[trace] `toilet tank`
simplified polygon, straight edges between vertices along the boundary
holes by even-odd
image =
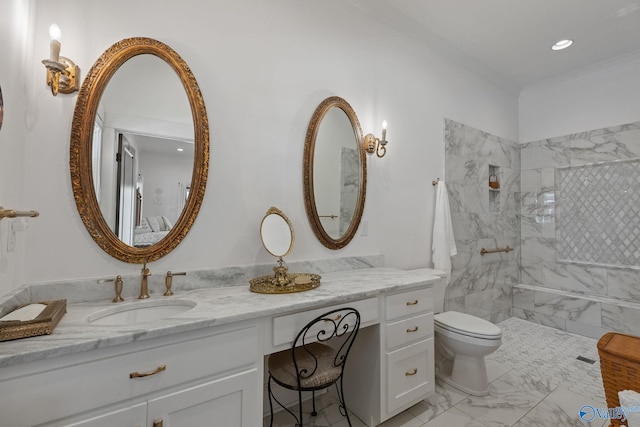
[[[444,271],[427,268],[422,268],[420,269],[411,270],[411,271],[427,275],[428,276],[433,276],[440,277],[440,280],[439,280],[433,284],[433,289],[434,299],[433,301],[434,313],[440,313],[444,311],[444,304],[446,289],[447,282],[446,278],[446,274]]]

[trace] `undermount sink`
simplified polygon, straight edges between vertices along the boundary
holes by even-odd
[[[94,325],[107,325],[112,326],[137,324],[147,322],[168,318],[185,312],[190,310],[196,306],[195,301],[183,300],[174,300],[170,301],[162,300],[156,300],[154,301],[143,301],[123,304],[99,310],[93,313],[86,318],[87,322]]]

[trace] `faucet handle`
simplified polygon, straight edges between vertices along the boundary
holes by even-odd
[[[121,295],[123,288],[123,283],[122,276],[117,274],[116,278],[106,279],[100,279],[96,282],[98,283],[102,283],[115,282],[114,284],[115,292],[115,297],[112,301],[113,303],[122,302],[125,300],[121,297]]]
[[[167,296],[169,296],[174,295],[171,289],[172,285],[172,277],[175,276],[186,276],[187,272],[182,272],[174,273],[168,270],[166,276],[165,280],[166,292],[162,295]]]
[[[147,266],[147,264],[148,263],[144,262],[141,272],[142,276],[149,276],[152,274],[150,270]]]

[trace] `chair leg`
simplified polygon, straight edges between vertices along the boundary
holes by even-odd
[[[303,427],[303,418],[302,399],[302,391],[300,390],[298,390],[298,397],[299,417],[299,427]]]
[[[281,403],[275,396],[272,391],[272,386],[271,388],[272,381],[272,377],[273,376],[269,375],[268,384],[268,388],[270,411],[270,427],[273,427],[273,423],[274,417],[272,399],[282,408],[292,416],[296,421],[295,427],[302,427],[302,409],[301,402],[299,405],[300,418],[299,420],[293,412],[288,408]],[[299,403],[301,400],[301,392],[299,392]]]
[[[339,409],[340,413],[347,419],[348,424],[350,427],[352,426],[349,415],[348,409],[347,409],[344,397],[343,384],[342,377],[340,377],[340,385],[338,385],[338,383],[335,384],[340,404]]]
[[[271,375],[269,375],[268,382],[268,394],[269,398],[270,414],[270,422],[269,427],[273,427],[273,421],[274,417],[273,410],[272,397],[273,397],[272,393],[271,384],[272,379]]]
[[[316,416],[317,416],[316,408],[315,395],[315,390],[312,390],[312,411],[311,415],[315,417]]]

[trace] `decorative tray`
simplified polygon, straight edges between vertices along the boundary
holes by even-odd
[[[47,305],[39,315],[32,320],[23,321],[17,320],[0,321],[0,341],[4,341],[43,335],[50,335],[60,320],[66,312],[66,299],[61,300],[45,301],[38,303]],[[26,306],[26,305],[15,308],[18,309]]]
[[[301,292],[311,290],[320,286],[321,275],[302,273],[288,273],[286,276],[288,280],[284,285],[280,283],[275,276],[262,276],[250,280],[250,290],[253,292],[267,294],[279,294]]]

